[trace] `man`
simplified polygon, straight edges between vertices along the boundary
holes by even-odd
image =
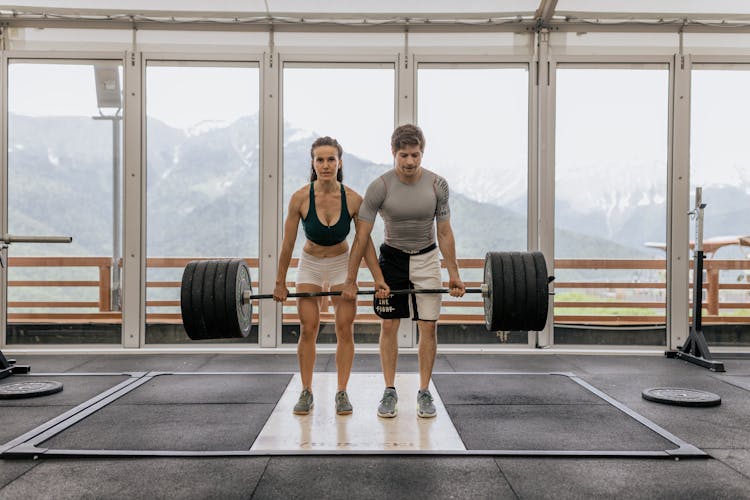
[[[413,125],[403,125],[396,128],[391,137],[391,147],[394,158],[394,169],[374,180],[367,189],[356,224],[356,232],[349,259],[347,279],[342,290],[343,298],[355,299],[357,291],[357,272],[371,234],[377,212],[383,217],[385,228],[385,238],[380,250],[379,262],[386,283],[376,280],[375,312],[381,318],[380,345],[381,363],[386,387],[378,409],[378,416],[388,418],[397,416],[395,380],[398,353],[397,332],[401,318],[411,317],[417,321],[419,336],[418,352],[420,387],[417,397],[417,415],[424,418],[435,417],[436,411],[429,388],[437,347],[436,333],[441,303],[441,294],[416,294],[389,296],[390,289],[413,289],[441,288],[442,282],[438,247],[448,270],[450,295],[460,298],[465,292],[465,286],[460,278],[456,256],[454,235],[450,224],[449,191],[445,179],[421,166],[425,143],[421,129]]]

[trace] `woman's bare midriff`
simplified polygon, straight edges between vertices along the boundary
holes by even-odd
[[[330,246],[322,246],[307,240],[303,248],[304,252],[318,258],[329,258],[338,256],[347,252],[349,248],[348,242],[345,240],[337,244]]]

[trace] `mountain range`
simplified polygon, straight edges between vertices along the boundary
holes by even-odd
[[[178,130],[150,117],[147,122],[147,252],[149,256],[257,256],[260,214],[258,116],[243,117],[232,123]],[[31,117],[11,114],[9,118],[9,225],[11,234],[33,234],[72,235],[75,243],[66,246],[24,245],[22,254],[91,255],[110,255],[112,250],[112,132],[110,122],[83,117]],[[599,193],[593,184],[598,174],[580,172],[579,191],[559,196],[556,202],[556,253],[558,257],[597,258],[660,258],[664,253],[644,247],[646,241],[665,241],[666,201],[650,180],[637,177],[621,179],[616,193]],[[481,258],[489,250],[521,250],[526,248],[525,192],[501,204],[491,190],[503,180],[487,178],[487,193],[461,192],[461,186],[451,187],[452,220],[459,258]],[[743,213],[750,204],[750,187],[742,185],[704,187],[704,201],[720,200],[716,208],[709,206],[706,212],[706,234],[737,234],[738,221],[747,220]],[[285,123],[283,206],[292,192],[309,181],[309,147],[314,137]],[[344,153],[344,182],[363,194],[369,182],[392,167]],[[629,196],[629,203],[623,203],[622,196]],[[373,234],[383,234],[379,225]]]

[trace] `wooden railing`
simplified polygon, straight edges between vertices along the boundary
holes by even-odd
[[[665,324],[666,273],[664,260],[600,259],[559,259],[554,262],[557,274],[564,270],[595,271],[639,271],[649,273],[649,281],[622,280],[615,281],[588,280],[584,281],[555,280],[555,324],[595,324],[612,325]],[[96,275],[99,279],[81,280],[9,280],[8,287],[36,287],[59,290],[59,297],[42,300],[8,300],[9,322],[30,322],[61,323],[84,322],[118,323],[122,314],[110,308],[112,259],[104,257],[10,257],[9,268],[89,268],[88,275]],[[703,263],[707,275],[703,285],[706,292],[703,321],[707,323],[750,323],[750,260],[707,260]],[[180,280],[176,279],[164,281],[147,280],[147,297],[159,289],[169,289],[170,298],[147,299],[147,323],[180,323],[179,302]],[[483,300],[477,295],[456,299],[446,295],[441,321],[456,323],[484,323]],[[467,287],[479,287],[484,259],[460,259],[459,264]],[[173,269],[176,276],[181,275],[181,269],[194,258],[148,258],[147,263],[148,270]],[[358,322],[370,322],[378,320],[371,309],[371,299],[358,300]],[[67,289],[96,289],[89,300],[65,300]],[[297,322],[295,300],[290,298],[284,305],[283,322]],[[720,271],[743,271],[745,279],[741,282],[720,282]],[[329,299],[324,299],[322,308],[322,321],[333,321],[333,314]],[[253,276],[257,278],[258,258],[248,258],[247,262]],[[741,295],[740,300],[721,300],[721,291]],[[372,287],[374,283],[362,281],[360,287]],[[252,289],[257,290],[258,283],[254,280]],[[19,312],[18,309],[29,309],[34,312]],[[297,264],[293,258],[291,269]]]

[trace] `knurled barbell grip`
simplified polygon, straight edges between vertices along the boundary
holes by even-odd
[[[407,289],[391,290],[390,295],[421,294],[438,294],[449,293],[451,289],[445,288],[439,288],[435,289]],[[328,291],[324,292],[302,292],[290,293],[286,296],[289,298],[313,298],[329,296],[338,296],[342,295],[342,291]],[[273,294],[258,294],[254,295],[248,290],[243,293],[242,300],[243,305],[253,300],[270,299],[274,298]],[[480,288],[466,288],[464,293],[486,293],[484,285]],[[359,290],[356,295],[375,295],[376,290]]]

